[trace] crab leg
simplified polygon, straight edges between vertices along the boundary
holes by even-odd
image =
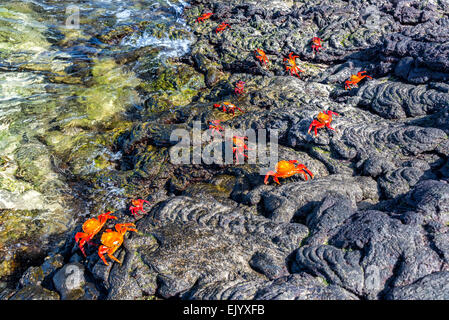
[[[101,259],[105,264],[106,265],[108,266],[109,265],[104,256],[104,254],[108,252],[109,250],[109,248],[103,245],[99,247],[98,254]]]
[[[303,174],[306,181],[308,181],[308,177],[304,170],[300,169],[298,169],[297,173],[302,173]]]
[[[305,176],[305,174],[304,171],[305,171],[309,174],[312,179],[314,178],[314,176],[310,170],[304,165],[302,165],[301,168],[301,170],[304,170],[303,172]],[[306,179],[307,181],[307,178]]]
[[[78,242],[79,240],[79,244],[78,245],[81,251],[86,258],[87,256],[85,252],[84,247],[85,243],[89,241],[90,240],[88,235],[86,233],[78,232],[75,236],[75,241]]]
[[[136,215],[139,216],[141,215],[138,213],[138,208],[134,207],[131,207],[129,208],[131,212],[135,217]]]
[[[280,183],[278,179],[277,174],[275,171],[268,171],[266,175],[264,180],[264,184],[268,184],[268,180],[270,176],[273,176],[273,179],[276,183],[280,185]]]
[[[109,258],[110,258],[115,261],[119,263],[120,264],[122,264],[122,262],[115,257],[113,256],[113,252],[109,252],[108,254]]]
[[[313,120],[311,125],[309,126],[309,130],[308,132],[309,134],[312,128],[313,126],[314,128],[314,132],[316,137],[318,134],[317,129],[322,128],[326,125],[325,124],[318,122],[320,121]]]
[[[133,231],[137,232],[137,229],[128,227],[132,227],[130,226],[135,227],[135,224],[131,223],[125,223],[121,224],[116,224],[115,227],[116,231],[123,234],[124,233],[127,231]]]
[[[326,127],[334,131],[337,131],[329,125],[331,124],[329,123],[324,124],[326,125]]]
[[[265,177],[264,182],[266,185],[268,182],[268,180],[270,176],[273,176],[277,173],[273,171],[269,171],[269,173],[268,171]]]

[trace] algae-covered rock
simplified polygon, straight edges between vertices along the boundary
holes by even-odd
[[[92,68],[92,79],[90,80],[89,87],[75,93],[80,105],[86,107],[85,111],[87,116],[87,121],[103,121],[108,119],[119,112],[124,111],[126,106],[134,103],[138,103],[139,99],[135,87],[139,86],[140,80],[131,72],[126,72],[111,59],[96,61]]]
[[[175,63],[170,63],[166,66],[160,67],[151,76],[149,80],[141,84],[139,88],[145,91],[147,98],[146,106],[147,108],[147,112],[169,110],[179,106],[183,106],[192,102],[192,98],[198,94],[199,90],[205,87],[204,79],[203,75],[195,71],[195,69],[185,64]]]
[[[10,296],[10,300],[60,300],[60,298],[57,292],[52,291],[42,287],[43,286],[35,285],[31,285],[25,287],[21,289],[17,292],[11,297]]]
[[[51,237],[59,237],[67,231],[71,221],[71,217],[57,212],[53,212],[46,210],[8,210],[2,209],[0,212],[0,251],[4,253],[4,258],[1,263],[0,274],[0,278],[6,278],[16,274],[24,269],[29,262],[41,259],[45,255],[49,245]]]

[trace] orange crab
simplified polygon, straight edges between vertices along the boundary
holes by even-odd
[[[230,25],[228,23],[224,22],[222,22],[216,29],[216,33],[223,31],[228,27],[230,28]]]
[[[91,218],[84,222],[82,228],[84,232],[80,232],[76,233],[75,238],[76,243],[78,243],[80,249],[86,258],[86,254],[84,248],[85,243],[90,241],[101,229],[107,221],[109,219],[117,219],[117,217],[110,215],[111,211],[106,213],[101,214],[96,218]]]
[[[256,57],[260,62],[266,66],[268,65],[269,61],[265,53],[262,49],[256,49],[255,51]]]
[[[207,13],[205,13],[201,15],[201,16],[196,19],[197,22],[204,22],[204,20],[206,20],[210,18],[213,14],[214,13],[209,12]]]
[[[289,58],[284,58],[284,62],[286,62],[287,60],[288,65],[286,65],[286,69],[288,72],[289,70],[291,75],[295,74],[299,77],[300,77],[298,73],[296,72],[304,72],[303,70],[299,69],[299,68],[296,63],[296,58],[300,57],[299,56],[293,55],[292,51],[289,55]]]
[[[321,43],[322,39],[318,37],[313,37],[312,40],[312,47],[311,45],[313,52],[314,52],[318,53],[320,48],[322,48],[322,47]]]
[[[287,178],[292,176],[298,173],[302,173],[304,175],[306,182],[308,179],[306,172],[311,176],[313,180],[313,175],[306,166],[302,164],[298,164],[298,160],[291,160],[287,161],[283,160],[277,163],[274,171],[269,171],[266,175],[264,181],[265,184],[268,184],[268,180],[269,176],[273,176],[273,180],[280,185],[278,178]]]
[[[137,232],[137,229],[131,228],[136,226],[132,223],[126,223],[122,224],[116,224],[115,227],[116,231],[110,230],[112,229],[108,229],[102,234],[101,241],[102,245],[98,248],[98,255],[107,266],[108,264],[103,254],[107,254],[109,258],[121,264],[121,262],[115,257],[113,255],[118,248],[122,245],[124,239],[124,235],[125,235],[127,231],[132,231]]]
[[[245,93],[244,88],[246,83],[240,80],[236,84],[236,86],[234,90],[236,95],[244,94]]]
[[[345,81],[345,90],[350,89],[351,89],[351,86],[358,87],[358,85],[357,85],[362,79],[366,77],[367,78],[372,79],[372,77],[367,75],[365,75],[366,71],[360,71],[362,72],[358,72],[357,75],[352,75],[350,76],[350,80]]]
[[[141,211],[144,213],[146,213],[143,208],[143,204],[146,203],[150,204],[150,202],[146,200],[140,199],[136,199],[138,200],[131,200],[132,205],[129,209],[134,216],[139,215],[138,212]]]
[[[237,109],[243,113],[244,113],[244,111],[238,107],[233,104],[229,102],[223,102],[223,105],[218,104],[214,104],[214,108],[222,108],[223,113],[224,112],[231,113],[234,115],[235,115],[235,109]]]
[[[213,120],[209,122],[209,129],[211,129],[213,135],[216,132],[222,135],[220,131],[225,129],[220,125],[221,120]]]
[[[335,129],[330,126],[331,123],[333,119],[332,120],[332,115],[340,116],[339,115],[339,114],[334,112],[328,109],[327,113],[323,111],[318,114],[317,119],[318,120],[313,120],[309,127],[308,132],[309,134],[313,127],[314,127],[315,136],[317,136],[317,129],[326,127],[330,129],[335,131]]]
[[[234,145],[232,149],[234,154],[236,155],[236,164],[239,164],[239,159],[238,155],[242,155],[247,158],[249,157],[243,152],[246,150],[250,150],[246,144],[245,143],[245,139],[247,139],[247,137],[234,136],[232,140],[233,144]]]

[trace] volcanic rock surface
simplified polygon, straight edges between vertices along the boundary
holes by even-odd
[[[210,299],[448,299],[449,276],[449,6],[446,1],[381,0],[259,1],[194,1],[184,14],[196,38],[190,54],[180,60],[205,76],[205,88],[187,105],[177,108],[175,112],[165,111],[144,116],[142,121],[117,138],[116,148],[124,153],[118,171],[134,172],[129,178],[151,189],[145,214],[135,220],[125,207],[115,213],[122,222],[135,222],[138,230],[127,234],[123,245],[115,254],[123,263],[102,264],[95,247],[87,245],[87,260],[83,257],[73,239],[74,233],[81,230],[81,224],[68,237],[65,246],[55,251],[66,257],[64,265],[35,278],[25,274],[18,291],[9,293],[14,299],[25,298],[142,299],[153,298]],[[222,125],[229,128],[279,130],[279,159],[298,160],[314,173],[314,180],[298,175],[265,185],[257,164],[223,165],[177,165],[169,163],[170,135],[174,129],[192,129],[195,121],[202,121],[204,131],[208,120],[222,119]],[[323,109],[338,112],[331,125],[337,130],[320,129],[318,136],[306,133],[311,122]],[[299,79],[285,71],[284,59],[292,52],[299,57],[296,62],[304,71]],[[68,264],[83,274],[75,294],[61,284],[74,274],[66,272]],[[212,104],[231,101],[246,111],[232,116],[213,108]],[[352,90],[344,90],[344,81],[361,70],[374,78],[364,79]],[[266,68],[254,57],[257,48],[265,50],[270,63]],[[246,94],[237,98],[233,91],[235,82],[246,81]],[[323,49],[317,54],[311,50],[311,39],[316,36],[322,39]],[[194,20],[204,12],[215,13],[209,20],[199,23]],[[231,27],[217,34],[214,30],[224,20]]]

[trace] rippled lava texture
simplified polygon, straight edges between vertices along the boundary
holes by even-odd
[[[132,179],[152,189],[147,214],[135,221],[126,208],[116,213],[123,221],[136,222],[139,233],[127,235],[123,247],[115,253],[124,263],[105,266],[97,256],[95,246],[88,247],[88,259],[83,259],[70,234],[64,248],[49,256],[42,266],[32,267],[23,275],[18,289],[9,293],[11,299],[146,299],[175,297],[185,299],[449,299],[449,138],[449,6],[447,1],[358,0],[348,1],[234,1],[192,1],[184,15],[196,38],[190,54],[180,60],[205,76],[205,86],[188,105],[149,117],[117,138],[116,148],[124,153],[119,170],[133,170]],[[314,173],[316,179],[305,181],[300,174],[265,186],[257,165],[220,166],[216,165],[174,166],[167,161],[170,131],[177,128],[191,128],[194,121],[202,121],[205,129],[208,120],[222,119],[222,126],[240,129],[277,129],[279,133],[279,157],[288,160],[297,159]],[[337,130],[320,129],[318,136],[306,133],[309,125],[321,110],[331,110],[339,114],[331,124]],[[247,110],[232,117],[213,108],[213,104],[230,100]],[[286,72],[283,60],[292,52],[298,56],[297,65],[304,71],[299,78]],[[374,78],[361,80],[358,88],[344,90],[344,82],[361,70]],[[265,69],[255,57],[254,49],[264,49],[271,64]],[[233,92],[235,82],[246,81],[246,94],[237,99]],[[75,269],[82,279],[75,288],[64,285]],[[323,49],[315,55],[310,45],[314,36],[322,38]],[[212,18],[199,24],[194,20],[204,12],[214,12]],[[219,34],[214,30],[224,20],[231,26]]]

